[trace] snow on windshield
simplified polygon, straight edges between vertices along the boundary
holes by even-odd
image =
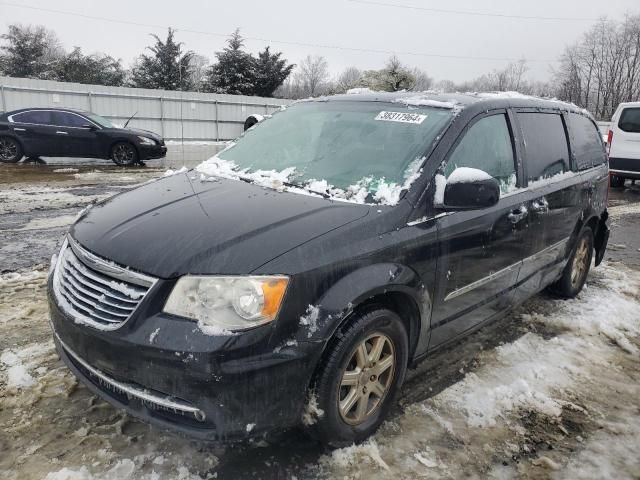
[[[340,201],[363,204],[373,204],[396,205],[399,201],[404,190],[408,190],[413,183],[420,175],[422,171],[421,167],[426,157],[418,157],[408,166],[404,173],[404,182],[400,184],[370,177],[363,178],[358,182],[344,189],[335,187],[323,179],[312,179],[295,185],[288,182],[296,172],[295,166],[278,171],[274,170],[261,170],[251,171],[247,168],[241,169],[232,161],[223,159],[216,155],[196,167],[196,171],[200,173],[200,181],[210,181],[215,178],[222,178],[247,181],[263,187],[283,191],[327,198]],[[233,148],[233,142],[225,150]]]

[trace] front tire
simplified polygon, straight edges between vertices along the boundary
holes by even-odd
[[[111,158],[113,162],[120,166],[129,166],[133,165],[138,162],[138,154],[136,149],[131,143],[125,142],[118,142],[112,147],[111,154]]]
[[[588,227],[585,227],[580,234],[561,277],[556,283],[551,286],[551,291],[560,297],[569,299],[576,297],[583,287],[586,281],[591,264],[594,250],[594,238],[592,230]]]
[[[19,142],[13,138],[4,136],[0,138],[0,162],[5,163],[16,163],[22,159],[23,155],[23,151],[21,146]]]
[[[385,418],[403,382],[408,361],[408,342],[406,330],[400,317],[392,311],[380,308],[357,315],[344,331],[336,335],[336,339],[322,358],[320,368],[312,389],[316,396],[317,406],[323,413],[311,427],[310,433],[323,443],[335,447],[340,447],[362,441],[374,433]]]
[[[625,183],[625,179],[626,178],[615,175],[610,175],[610,186],[613,188],[623,188]]]

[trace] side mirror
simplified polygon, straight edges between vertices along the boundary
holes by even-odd
[[[97,129],[95,125],[91,124],[85,124],[81,127],[84,128],[90,131],[96,131]]]
[[[486,208],[497,204],[500,197],[500,187],[498,181],[487,173],[479,169],[464,167],[459,167],[453,171],[447,180],[445,187],[443,205],[446,210],[466,210]]]

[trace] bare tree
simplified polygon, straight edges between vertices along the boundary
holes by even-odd
[[[581,41],[566,48],[554,77],[557,93],[560,98],[573,102],[591,111],[597,118],[609,120],[618,104],[622,102],[640,100],[640,15],[626,17],[622,22],[605,19],[601,19],[586,33]]]
[[[329,80],[329,75],[328,64],[324,57],[316,55],[315,56],[307,55],[300,63],[299,69],[294,76],[296,80],[300,83],[306,95],[315,96],[322,93],[323,89]]]
[[[418,91],[425,91],[431,89],[434,83],[433,79],[427,73],[420,69],[416,67],[411,70],[411,74],[413,75],[414,79],[414,84],[411,90]]]
[[[335,87],[336,93],[344,93],[350,89],[358,87],[362,85],[362,72],[358,68],[354,67],[348,67],[338,76]]]
[[[199,54],[194,54],[190,60],[188,69],[192,86],[195,91],[202,91],[203,85],[206,79],[209,68],[209,58]]]

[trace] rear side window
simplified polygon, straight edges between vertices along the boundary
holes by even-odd
[[[25,112],[13,115],[11,117],[14,122],[44,125],[52,125],[52,111],[31,111],[29,112]]]
[[[622,113],[619,120],[618,127],[622,130],[626,132],[635,133],[640,133],[640,108],[625,108]]]
[[[548,178],[561,173],[570,171],[569,150],[563,121],[561,115],[557,114],[537,113],[517,113],[522,129],[525,143],[527,175],[529,182]]]
[[[606,156],[599,129],[596,126],[590,119],[585,116],[573,113],[570,113],[568,117],[569,127],[571,134],[571,141],[579,171],[586,169],[602,164],[606,162]]]
[[[510,132],[505,115],[500,114],[483,118],[471,126],[453,152],[446,165],[444,174],[447,178],[457,167],[469,167],[482,170],[494,177],[500,184],[502,194],[514,189],[516,185],[516,175],[513,146]]]

